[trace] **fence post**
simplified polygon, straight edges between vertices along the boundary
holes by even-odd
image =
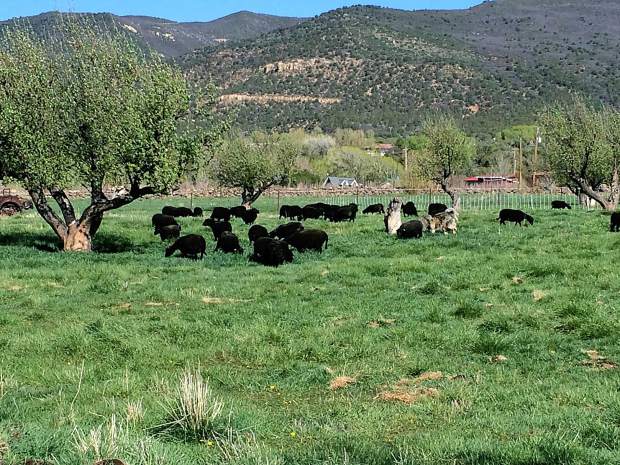
[[[280,192],[278,189],[277,194],[277,208],[276,212],[277,214],[280,210]]]
[[[356,204],[359,205],[359,186],[357,186],[356,189]]]

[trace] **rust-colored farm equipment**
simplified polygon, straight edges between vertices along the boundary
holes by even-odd
[[[3,189],[0,193],[0,216],[10,216],[32,208],[33,206],[32,202],[16,195],[12,194],[11,189]]]

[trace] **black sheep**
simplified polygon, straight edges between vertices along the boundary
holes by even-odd
[[[403,223],[397,231],[397,237],[401,239],[407,239],[414,238],[418,239],[423,236],[424,226],[422,222],[418,220]]]
[[[557,201],[552,201],[552,209],[572,209],[570,205],[567,202],[563,201],[555,200]]]
[[[344,221],[354,222],[357,214],[358,208],[356,204],[349,204],[349,205],[341,207],[331,213],[330,217],[328,219],[333,222],[346,222]]]
[[[329,238],[326,232],[319,230],[302,230],[295,233],[286,238],[284,241],[302,253],[307,250],[313,250],[319,252],[323,252],[323,245],[327,250]]]
[[[300,221],[303,217],[303,212],[301,207],[297,206],[292,206],[284,205],[280,208],[279,217],[280,219],[284,218],[285,219],[291,219]]]
[[[165,206],[162,210],[162,214],[174,217],[197,217],[202,216],[203,212],[201,208],[197,207],[193,210],[186,207],[177,207]]]
[[[210,218],[203,221],[203,226],[208,227],[211,229],[215,240],[217,241],[219,239],[223,232],[232,232],[232,226],[230,222],[226,221],[216,221]]]
[[[244,214],[247,210],[248,209],[244,206],[237,206],[229,209],[231,216],[237,218],[242,219]]]
[[[254,223],[257,219],[259,213],[259,209],[253,208],[245,211],[241,217],[244,222],[246,225],[250,225]]]
[[[181,233],[181,225],[168,225],[160,228],[159,233],[162,241],[170,240],[179,238]]]
[[[384,205],[379,203],[380,204],[374,204],[369,206],[365,209],[364,209],[362,213],[365,214],[377,214],[382,213],[380,214],[385,214]]]
[[[507,221],[515,223],[515,227],[518,223],[521,227],[524,221],[527,221],[530,225],[534,225],[534,221],[533,217],[519,210],[505,209],[500,212],[498,220],[500,221],[500,224],[505,225]]]
[[[214,221],[223,221],[227,222],[230,221],[231,216],[231,212],[228,208],[220,207],[215,207],[212,212],[211,217]]]
[[[264,226],[260,225],[254,225],[249,229],[248,234],[249,242],[254,243],[258,238],[263,237],[269,237],[269,233],[268,231]]]
[[[402,206],[402,211],[405,217],[406,216],[419,216],[418,213],[415,203],[411,201],[409,202],[408,202]]]
[[[330,220],[335,216],[336,212],[342,206],[338,205],[334,205],[326,204],[325,205],[323,209],[323,218],[326,220]]]
[[[286,242],[271,238],[262,237],[256,240],[254,244],[254,253],[250,257],[250,261],[256,262],[268,266],[277,267],[287,262],[293,262],[293,254]]]
[[[217,242],[215,251],[221,251],[225,253],[234,253],[243,254],[243,249],[237,236],[231,232],[225,231],[221,235]]]
[[[620,212],[613,212],[611,216],[610,228],[611,232],[620,232]]]
[[[431,216],[435,216],[446,211],[448,209],[447,205],[440,203],[431,203],[428,208],[428,214]]]
[[[310,219],[320,219],[323,215],[323,210],[314,206],[308,205],[304,207],[303,206],[302,213],[303,219],[304,221]]]
[[[152,224],[154,228],[154,235],[159,235],[162,227],[169,226],[179,226],[175,218],[171,216],[159,213],[152,216]]]
[[[285,239],[296,232],[305,228],[301,223],[297,222],[291,222],[286,224],[278,226],[277,228],[272,231],[268,236],[272,238]]]
[[[202,259],[206,251],[206,241],[201,235],[188,235],[177,239],[175,243],[166,249],[165,254],[166,258],[172,256],[176,251],[180,251],[182,257],[198,259]]]

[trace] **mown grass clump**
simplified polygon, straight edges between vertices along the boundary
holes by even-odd
[[[604,464],[620,462],[620,413],[617,384],[620,355],[618,236],[607,232],[608,217],[596,212],[535,212],[535,227],[497,226],[497,212],[463,212],[458,236],[429,235],[418,241],[400,241],[384,235],[380,216],[361,218],[353,224],[307,223],[330,233],[330,247],[322,254],[296,254],[294,263],[274,270],[249,263],[246,256],[221,255],[199,219],[181,219],[184,233],[203,233],[208,239],[208,257],[198,262],[162,256],[164,247],[152,233],[149,217],[168,201],[149,200],[109,214],[96,240],[97,254],[56,254],[54,238],[34,212],[0,220],[0,459],[12,464],[34,459],[63,464],[89,464],[112,453],[130,465],[171,464],[503,464]],[[278,223],[274,207],[265,200],[259,222],[271,228]],[[233,224],[248,251],[246,225]],[[442,373],[441,378],[423,379],[422,373]],[[336,378],[356,380],[332,387]]]

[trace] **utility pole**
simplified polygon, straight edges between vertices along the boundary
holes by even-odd
[[[520,191],[522,189],[523,175],[523,148],[522,139],[520,136],[519,147],[519,187]]]

